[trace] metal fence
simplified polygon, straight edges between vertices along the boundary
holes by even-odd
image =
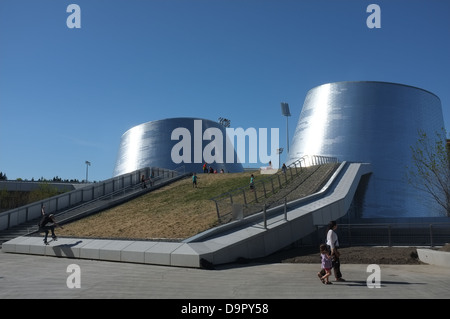
[[[233,220],[239,219],[262,211],[267,204],[269,197],[271,203],[279,201],[283,201],[286,196],[282,191],[294,180],[301,184],[314,171],[320,166],[331,163],[339,163],[336,157],[317,156],[305,156],[287,166],[285,170],[280,169],[276,173],[255,182],[253,188],[246,186],[229,191],[211,199],[215,204],[219,223],[223,224]]]
[[[437,246],[441,246],[450,243],[450,222],[420,223],[402,223],[361,224],[339,224],[337,231],[340,247],[360,246]],[[324,242],[326,237],[327,227],[323,226],[318,229],[317,234],[319,242]]]
[[[148,167],[139,170],[112,178],[105,181],[90,184],[85,187],[38,201],[33,203],[0,213],[0,230],[8,229],[12,227],[38,218],[41,214],[41,206],[45,205],[47,213],[52,213],[56,214],[69,208],[83,204],[105,196],[117,194],[135,185],[140,185],[142,175],[159,179],[163,177],[168,178],[179,176],[184,169],[183,167],[176,171],[152,167]]]

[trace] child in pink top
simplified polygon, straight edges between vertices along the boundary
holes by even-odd
[[[320,245],[321,263],[321,268],[325,270],[325,275],[322,276],[320,271],[317,275],[322,282],[322,283],[327,284],[332,284],[329,280],[329,276],[331,275],[332,261],[331,257],[329,254],[326,244],[322,244]]]

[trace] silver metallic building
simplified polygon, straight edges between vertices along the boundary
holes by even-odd
[[[411,146],[416,145],[419,129],[424,131],[429,136],[434,136],[444,128],[442,109],[440,99],[434,94],[422,89],[401,84],[382,82],[359,81],[329,83],[313,88],[307,93],[290,148],[289,162],[306,155],[335,156],[341,161],[360,162],[367,162],[372,164],[373,173],[360,183],[354,203],[356,218],[370,218],[437,217],[439,209],[434,201],[423,192],[419,191],[407,182],[407,167],[413,167]]]
[[[114,172],[114,176],[131,172],[135,170],[147,167],[156,167],[187,172],[202,172],[202,166],[205,161],[218,172],[222,169],[226,172],[243,172],[243,166],[238,161],[233,149],[233,161],[227,161],[226,144],[227,136],[225,127],[217,122],[205,119],[195,118],[171,118],[144,123],[131,128],[122,135]]]

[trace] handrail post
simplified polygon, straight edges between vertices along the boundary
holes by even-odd
[[[219,208],[218,204],[216,200],[214,200],[214,201],[216,205],[216,210],[219,224],[221,223],[220,212],[219,213]]]
[[[391,237],[391,226],[389,223],[388,228],[388,246],[390,247],[392,246]]]
[[[284,218],[287,222],[287,200],[285,196],[284,201]]]
[[[353,245],[352,244],[351,228],[351,226],[352,225],[348,224],[348,238],[349,246]]]
[[[263,213],[264,225],[264,229],[267,229],[267,223],[266,208],[266,204],[264,204],[263,209]]]
[[[430,224],[430,247],[433,247],[433,239],[432,228],[432,224]]]

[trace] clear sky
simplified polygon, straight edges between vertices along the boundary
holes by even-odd
[[[230,119],[232,128],[279,128],[280,147],[286,147],[286,118],[281,113],[280,102],[288,102],[292,116],[288,118],[289,135],[291,140],[307,91],[327,82],[364,80],[393,82],[419,87],[432,92],[441,99],[446,130],[450,132],[450,0],[329,0],[27,0],[0,0],[0,169],[10,180],[39,178],[86,179],[86,160],[90,161],[89,180],[104,180],[112,177],[121,136],[131,127],[150,121],[176,117],[197,117],[213,120],[223,117]],[[380,7],[380,28],[369,28],[366,20],[374,11],[366,12],[371,3]],[[67,10],[70,4],[78,4],[80,11]],[[78,21],[80,28],[68,28]]]

